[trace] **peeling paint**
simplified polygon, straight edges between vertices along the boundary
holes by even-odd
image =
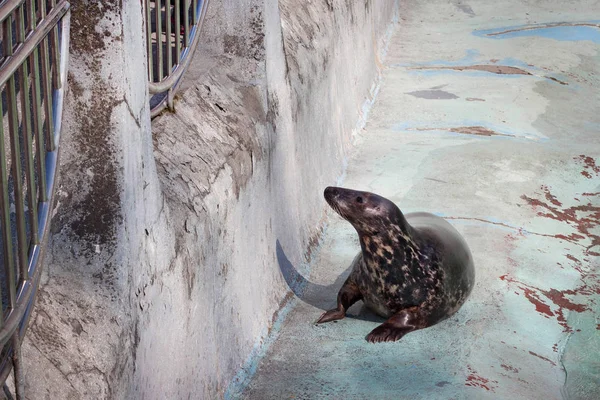
[[[584,176],[590,180],[594,175],[597,176],[600,174],[600,166],[597,166],[593,158],[585,155],[581,155],[573,158],[584,165],[584,170],[580,174]]]
[[[532,75],[532,74],[520,68],[511,66],[503,65],[486,65],[481,64],[481,65],[450,66],[442,66],[414,67],[410,69],[417,70],[427,69],[432,70],[444,70],[467,71],[471,71],[469,70],[488,72],[495,74],[504,75]]]
[[[546,211],[538,211],[537,215],[543,217],[566,223],[576,229],[578,233],[567,235],[558,234],[554,236],[585,247],[585,255],[600,256],[600,249],[595,249],[600,247],[600,235],[591,231],[600,224],[600,206],[594,205],[589,200],[586,204],[582,204],[561,209],[562,203],[552,194],[547,186],[542,186],[541,189],[549,203],[524,195],[520,197],[536,209],[542,209]],[[591,157],[582,155],[574,159],[584,162],[584,170],[580,173],[587,178],[592,178],[591,172],[596,175],[600,174],[600,169]],[[587,239],[591,242],[587,245],[580,242]]]
[[[582,277],[583,283],[575,289],[571,290],[558,290],[553,288],[548,290],[543,290],[532,285],[527,284],[512,277],[508,274],[498,277],[502,280],[516,285],[523,293],[527,300],[535,306],[536,311],[547,318],[556,317],[557,322],[562,326],[564,332],[571,332],[574,330],[569,326],[565,313],[569,311],[580,313],[589,310],[589,305],[577,303],[565,297],[578,295],[586,297],[594,295],[600,294],[600,285],[597,279],[590,285],[584,282],[591,276],[585,273]],[[554,310],[551,309],[550,304],[554,305]]]
[[[561,85],[568,85],[568,83],[555,77],[544,75],[537,75],[518,67],[503,65],[475,64],[477,65],[447,66],[430,66],[410,67],[411,70],[430,70],[471,71],[486,72],[498,75],[505,75],[512,76],[510,75],[535,76],[547,79],[560,84]]]

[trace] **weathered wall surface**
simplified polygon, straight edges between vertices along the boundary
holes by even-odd
[[[157,220],[162,202],[152,149],[148,103],[142,14],[138,0],[116,0],[103,2],[85,1],[71,3],[71,42],[69,75],[62,134],[59,179],[50,237],[45,256],[45,265],[36,305],[23,347],[26,378],[26,393],[29,399],[128,399],[135,366],[133,355],[137,304],[130,302],[130,291],[136,289],[134,277],[152,265],[143,247],[148,241],[143,228]]]
[[[74,4],[72,63],[63,142],[62,179],[43,287],[25,349],[31,398],[221,398],[234,375],[268,333],[275,314],[291,295],[277,263],[276,249],[278,245],[296,268],[305,271],[320,231],[324,208],[322,190],[340,175],[362,115],[361,106],[371,96],[378,73],[378,52],[395,10],[394,0],[357,1],[327,0],[307,3],[288,0],[211,1],[203,32],[204,37],[176,103],[176,114],[165,113],[150,123],[147,107],[142,17],[138,1]]]

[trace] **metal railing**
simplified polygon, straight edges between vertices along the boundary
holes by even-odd
[[[5,396],[11,397],[5,382],[12,369],[14,377],[14,388],[17,398],[24,398],[24,386],[20,347],[34,302],[41,272],[41,258],[48,228],[57,167],[58,148],[61,125],[63,97],[68,63],[68,54],[70,5],[67,1],[47,0],[5,0],[0,3],[0,114],[2,118],[0,130],[0,256],[3,266],[0,271],[0,296],[2,300],[0,311],[0,383],[4,384]]]
[[[145,14],[146,18],[149,88],[151,96],[151,116],[155,116],[165,108],[173,109],[173,101],[176,90],[198,44],[200,30],[208,5],[208,0],[145,0]]]

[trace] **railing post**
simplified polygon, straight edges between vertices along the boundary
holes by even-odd
[[[1,2],[0,9],[2,60],[0,64],[0,93],[5,101],[0,107],[0,115],[4,123],[0,124],[0,219],[2,239],[3,267],[0,271],[1,286],[6,288],[0,307],[0,343],[2,350],[0,357],[0,382],[7,394],[6,378],[13,369],[14,387],[17,399],[25,399],[24,370],[21,347],[35,299],[41,272],[41,250],[46,241],[51,214],[50,210],[57,167],[57,148],[62,106],[62,85],[67,73],[69,22],[69,4],[66,0],[54,1],[17,0]],[[8,126],[8,138],[5,137],[4,126]]]
[[[145,22],[143,4],[138,0],[72,2],[71,59],[68,78],[68,92],[65,101],[60,145],[62,170],[56,208],[50,211],[55,223],[48,253],[48,274],[32,317],[34,321],[23,343],[23,360],[28,398],[132,398],[136,344],[134,336],[138,306],[131,301],[133,283],[147,265],[140,261],[147,249],[143,243],[162,204],[154,163],[150,122],[145,25],[154,21],[154,14]],[[39,102],[44,107],[46,82],[40,82]],[[53,54],[50,40],[48,53]],[[46,340],[50,333],[55,341]]]

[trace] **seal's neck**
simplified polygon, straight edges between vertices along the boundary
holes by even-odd
[[[415,231],[406,221],[402,215],[402,224],[393,223],[386,226],[386,229],[376,232],[363,233],[359,232],[359,238],[363,256],[368,261],[372,261],[379,263],[385,259],[398,261],[402,261],[408,247],[414,249],[408,253],[418,252],[418,246],[415,240]]]

